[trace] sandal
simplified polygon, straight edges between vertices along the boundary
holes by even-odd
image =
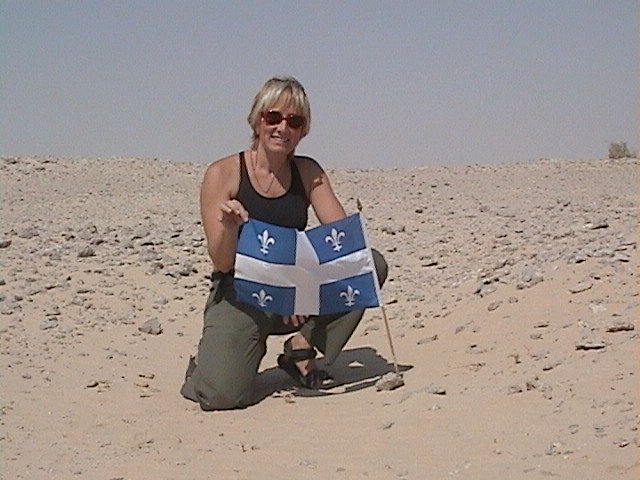
[[[319,369],[314,369],[309,371],[304,376],[296,364],[297,362],[315,359],[316,355],[316,350],[312,347],[305,349],[292,349],[291,344],[291,338],[284,343],[284,353],[278,356],[277,361],[279,367],[285,371],[299,386],[310,389],[318,389],[322,387],[324,381],[332,378],[327,371]]]

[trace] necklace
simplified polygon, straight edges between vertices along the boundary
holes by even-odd
[[[270,172],[271,178],[268,185],[266,190],[262,185],[256,171],[257,161],[257,151],[254,155],[252,151],[251,160],[251,164],[254,176],[258,185],[258,186],[263,193],[267,194],[270,190],[274,182],[276,176],[274,172]]]

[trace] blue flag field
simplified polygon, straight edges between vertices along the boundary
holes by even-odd
[[[294,229],[281,227],[251,219],[241,227],[236,254],[234,285],[238,300],[265,311],[282,315],[320,315],[358,310],[382,305],[380,290],[362,216],[359,212],[338,221],[318,226],[303,232]]]

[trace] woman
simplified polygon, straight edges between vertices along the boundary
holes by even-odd
[[[239,228],[249,217],[277,225],[304,230],[307,225],[308,206],[312,206],[319,221],[325,223],[345,218],[345,210],[335,195],[326,174],[315,160],[294,154],[297,144],[308,134],[310,127],[310,107],[305,91],[298,81],[290,77],[275,77],[266,82],[255,98],[248,120],[253,132],[250,149],[219,159],[207,168],[201,187],[200,208],[208,249],[214,268],[211,291],[205,307],[203,333],[199,344],[197,362],[191,359],[181,393],[188,399],[199,402],[203,410],[239,408],[252,404],[252,385],[266,350],[267,335],[296,333],[284,343],[284,353],[278,357],[278,364],[302,387],[319,388],[329,375],[315,366],[316,348],[324,353],[326,362],[331,364],[349,339],[363,315],[363,311],[314,317],[270,315],[237,301],[233,289],[233,272]],[[373,253],[380,284],[386,279],[387,265],[379,252]]]

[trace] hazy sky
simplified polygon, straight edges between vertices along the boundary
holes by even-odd
[[[140,156],[182,161],[210,161],[246,147],[251,134],[245,119],[256,91],[271,75],[292,74],[304,84],[312,105],[312,130],[297,149],[330,168],[361,168],[515,162],[540,158],[604,158],[610,142],[624,141],[637,148],[639,91],[639,3],[633,0],[555,1],[273,1],[0,1],[0,155],[37,154],[80,157]]]

